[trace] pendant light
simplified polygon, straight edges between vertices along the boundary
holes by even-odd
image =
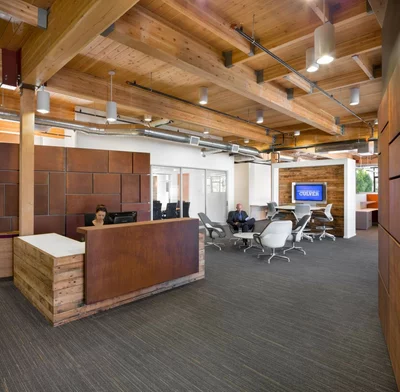
[[[314,34],[314,42],[315,58],[318,64],[328,64],[332,62],[335,57],[335,29],[333,25],[329,21],[315,29]],[[325,0],[323,0],[323,14],[325,18]]]
[[[300,136],[301,133],[300,130],[295,130],[294,133],[295,138],[296,137]]]
[[[259,124],[263,123],[264,121],[263,115],[263,111],[262,109],[258,109],[257,111],[256,109],[256,123]]]
[[[200,87],[199,90],[199,103],[202,105],[206,105],[208,102],[208,88],[206,87]]]
[[[117,106],[116,102],[112,101],[112,79],[115,74],[115,72],[113,71],[109,71],[110,79],[110,101],[107,101],[106,108],[106,115],[107,121],[112,122],[113,122],[117,120]]]
[[[360,101],[360,91],[359,87],[354,87],[350,89],[350,103],[348,103],[352,106],[358,105]]]
[[[46,114],[50,112],[50,93],[44,90],[44,86],[41,86],[37,93],[37,110],[39,113]]]
[[[152,115],[146,114],[144,116],[144,121],[147,122],[151,122],[152,120]]]
[[[315,72],[319,69],[319,65],[315,60],[315,56],[314,47],[313,47],[306,49],[306,71],[310,73]]]

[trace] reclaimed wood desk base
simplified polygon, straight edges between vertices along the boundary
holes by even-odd
[[[84,303],[84,254],[62,257],[54,257],[34,247],[18,238],[14,239],[14,284],[24,295],[46,318],[54,326],[59,326],[78,319],[90,316],[96,313],[145,298],[204,278],[205,274],[204,239],[204,235],[199,232],[199,272],[183,277],[146,288],[121,296],[88,305]]]

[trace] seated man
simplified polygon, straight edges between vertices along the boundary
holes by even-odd
[[[234,231],[239,231],[239,228],[241,228],[243,233],[244,232],[248,232],[253,230],[255,222],[255,219],[253,218],[248,217],[247,213],[241,208],[243,208],[242,204],[238,203],[236,207],[236,211],[233,211],[229,212],[228,216],[227,223],[233,227]],[[244,240],[244,243],[247,244],[247,240]]]

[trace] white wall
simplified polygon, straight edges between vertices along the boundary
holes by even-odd
[[[252,164],[252,162],[249,166],[249,205],[265,205],[271,201],[271,165]]]
[[[245,211],[250,211],[249,194],[249,175],[250,171],[249,167],[250,163],[244,163],[240,164],[235,164],[234,169],[234,196],[235,194],[234,201],[234,206],[229,210],[235,209],[236,204],[241,203]]]

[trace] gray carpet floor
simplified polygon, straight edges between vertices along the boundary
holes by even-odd
[[[127,391],[157,392],[164,391],[255,391],[279,392],[284,391],[377,391],[381,392],[397,390],[378,317],[377,302],[377,229],[373,228],[349,240],[305,242],[306,256],[292,252],[290,263],[275,258],[270,265],[254,257],[255,250],[246,254],[228,244],[222,252],[208,247],[206,253],[206,279],[202,281],[57,328],[51,328],[9,281],[0,281],[0,391],[10,392]]]

